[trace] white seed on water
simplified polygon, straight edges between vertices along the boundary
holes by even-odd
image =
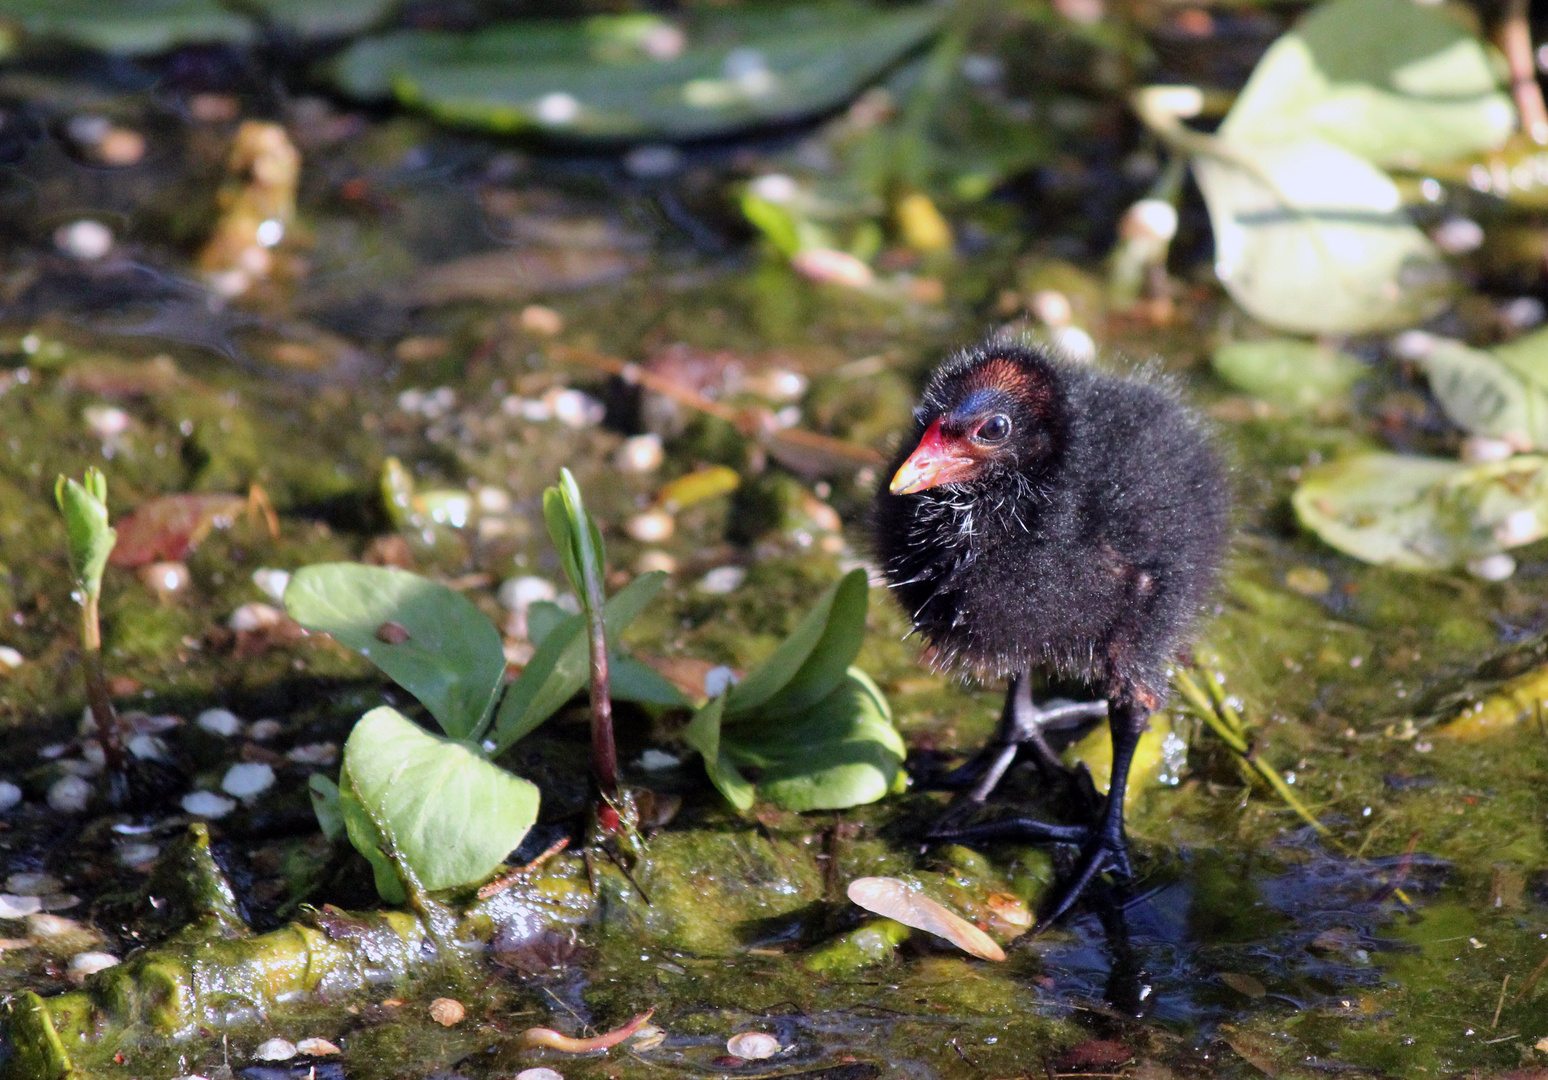
[[[251,633],[280,625],[284,617],[279,610],[267,603],[251,602],[240,606],[234,611],[227,621],[227,627],[233,631]]]
[[[23,793],[19,786],[9,781],[0,781],[0,813],[10,809],[22,802]]]
[[[1088,332],[1077,326],[1068,326],[1056,331],[1052,336],[1052,345],[1070,359],[1088,364],[1095,360],[1097,351],[1095,341]]]
[[[191,580],[191,574],[186,564],[178,561],[157,561],[141,568],[138,575],[145,585],[164,598],[187,587]]]
[[[683,155],[677,148],[669,144],[645,144],[636,147],[626,153],[622,161],[625,171],[631,176],[642,179],[657,179],[670,176],[682,169]]]
[[[512,503],[510,494],[502,488],[492,485],[484,485],[479,487],[475,493],[474,500],[479,513],[485,515],[505,515],[511,511]]]
[[[244,726],[242,720],[230,711],[222,708],[211,708],[201,712],[196,719],[196,725],[205,730],[224,737],[232,737],[240,734]]]
[[[119,959],[111,954],[98,951],[90,951],[77,954],[69,961],[66,974],[70,981],[77,984],[83,983],[87,976],[99,971],[118,965]]]
[[[560,334],[564,328],[564,320],[561,314],[552,308],[537,304],[532,304],[523,308],[519,316],[519,322],[522,329],[536,335],[550,337]]]
[[[1061,291],[1050,289],[1043,289],[1033,294],[1028,305],[1030,311],[1040,321],[1047,326],[1057,329],[1070,325],[1073,319],[1073,309],[1068,297]]]
[[[652,549],[642,552],[635,564],[636,572],[642,574],[654,571],[659,571],[669,574],[675,574],[677,570],[677,560],[667,552]]]
[[[1456,217],[1442,222],[1432,233],[1432,239],[1441,251],[1449,255],[1462,255],[1476,250],[1483,245],[1485,238],[1484,230],[1480,224],[1468,218]]]
[[[625,523],[625,532],[632,538],[644,543],[656,543],[665,541],[673,535],[675,524],[673,517],[665,511],[654,510],[632,516]]]
[[[601,423],[606,413],[602,403],[577,390],[560,388],[546,392],[542,399],[551,411],[553,417],[566,426],[577,429],[595,426]]]
[[[1495,538],[1502,546],[1511,547],[1529,543],[1542,536],[1542,529],[1536,511],[1530,507],[1510,513],[1495,529]]]
[[[278,1037],[270,1039],[259,1045],[254,1052],[254,1056],[257,1060],[270,1061],[284,1061],[295,1057],[297,1053],[297,1046],[288,1040]]]
[[[61,226],[55,230],[53,237],[56,248],[65,254],[83,261],[96,261],[108,254],[114,243],[114,235],[111,228],[101,222],[90,219],[83,219]]]
[[[57,893],[60,887],[58,878],[35,870],[26,870],[19,874],[13,874],[5,879],[5,891],[23,896],[47,896],[51,893]]]
[[[573,95],[562,92],[552,92],[539,99],[534,110],[535,117],[540,123],[548,125],[569,125],[579,116],[580,104]]]
[[[130,426],[130,417],[126,411],[115,406],[88,406],[82,413],[88,427],[96,437],[104,441],[113,439],[124,434]]]
[[[760,176],[750,182],[748,188],[750,194],[769,203],[780,205],[792,202],[799,193],[799,188],[795,180],[786,174],[774,173]]]
[[[1542,323],[1548,316],[1548,307],[1540,298],[1529,296],[1522,296],[1503,303],[1499,309],[1499,319],[1511,328],[1519,331],[1528,329]]]
[[[18,650],[9,646],[0,646],[0,668],[13,669],[20,666],[24,661],[23,654]]]
[[[296,746],[286,753],[287,759],[301,764],[328,765],[337,760],[339,751],[337,744],[332,742],[318,742]]]
[[[296,1045],[297,1051],[302,1055],[315,1057],[336,1055],[342,1052],[340,1047],[325,1038],[311,1037],[299,1041]]]
[[[265,718],[253,723],[248,732],[248,737],[255,742],[265,742],[279,734],[282,729],[280,722],[270,718]]]
[[[707,572],[699,581],[696,586],[699,591],[714,595],[728,594],[738,588],[746,578],[747,572],[745,568],[738,566],[722,566]]]
[[[162,741],[151,735],[141,734],[133,737],[128,743],[127,748],[134,757],[141,760],[159,761],[164,759],[166,755],[166,748]]]
[[[1397,358],[1412,362],[1421,361],[1431,355],[1444,339],[1434,334],[1420,330],[1409,330],[1397,335],[1389,344],[1390,350]]]
[[[61,813],[81,813],[87,808],[92,794],[92,786],[88,781],[76,776],[65,776],[58,780],[50,787],[46,797],[49,807]]]
[[[181,801],[181,806],[186,813],[196,816],[211,819],[219,819],[230,813],[237,805],[235,801],[210,791],[195,791],[184,796]]]
[[[744,1032],[732,1036],[728,1039],[726,1045],[728,1052],[737,1057],[749,1060],[761,1060],[776,1056],[781,1050],[781,1046],[777,1038],[764,1032]]]
[[[814,282],[860,288],[871,285],[874,281],[874,273],[869,265],[850,253],[834,249],[812,248],[797,253],[791,260],[792,266],[801,275]]]
[[[1516,562],[1512,556],[1502,552],[1469,561],[1466,566],[1470,573],[1483,580],[1497,582],[1510,578],[1516,570]]]
[[[671,754],[651,748],[644,751],[637,762],[638,766],[645,771],[662,771],[678,767],[682,763],[679,758]]]
[[[664,450],[662,441],[658,435],[651,433],[625,439],[615,457],[615,465],[623,472],[639,474],[652,472],[659,468],[664,459]]]
[[[563,1074],[546,1067],[536,1067],[521,1071],[516,1075],[515,1080],[564,1080]]]
[[[265,763],[248,763],[235,764],[226,772],[221,784],[222,790],[238,798],[251,798],[269,789],[276,782],[273,768]]]
[[[252,574],[252,581],[262,592],[276,602],[281,602],[290,579],[290,572],[282,569],[266,568],[259,568]]]
[[[41,898],[35,895],[19,895],[7,893],[0,895],[0,919],[17,919],[36,914],[42,910]]]
[[[1170,202],[1160,199],[1149,198],[1139,200],[1130,206],[1119,226],[1120,234],[1124,239],[1146,241],[1153,243],[1169,243],[1175,235],[1178,227],[1178,215],[1175,207]]]

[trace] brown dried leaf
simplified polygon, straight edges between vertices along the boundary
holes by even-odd
[[[1002,961],[1006,959],[1005,953],[986,933],[939,903],[923,895],[915,885],[897,878],[867,877],[853,880],[847,888],[847,896],[859,906],[913,928],[922,930],[945,939],[970,954],[983,959]]]

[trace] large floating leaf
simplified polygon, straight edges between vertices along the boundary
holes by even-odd
[[[1396,185],[1373,164],[1329,142],[1311,138],[1285,143],[1210,141],[1211,150],[1194,158],[1194,171],[1207,204],[1215,239],[1218,277],[1241,307],[1268,324],[1299,333],[1348,333],[1382,331],[1413,325],[1434,313],[1443,304],[1451,279],[1440,254],[1404,213]]]
[[[1433,393],[1449,417],[1459,426],[1471,433],[1505,440],[1519,451],[1548,444],[1548,391],[1523,377],[1493,352],[1471,348],[1458,341],[1440,341],[1418,361],[1427,374]]]
[[[30,36],[64,41],[105,52],[133,55],[155,54],[185,45],[208,44],[246,45],[256,38],[260,23],[268,23],[303,38],[329,37],[361,32],[380,20],[398,0],[145,0],[0,0],[0,19],[15,22]]]
[[[409,32],[355,44],[335,65],[334,78],[345,91],[360,97],[380,97],[389,86],[398,98],[450,122],[507,131],[535,128],[579,138],[626,139],[680,139],[718,136],[754,126],[790,122],[837,108],[937,29],[944,9],[934,6],[885,11],[850,2],[770,10],[729,12],[692,29],[686,49],[667,59],[639,58],[621,49],[612,63],[597,63],[597,21],[511,23],[469,35]]]
[[[1500,147],[1515,127],[1515,110],[1508,95],[1500,91],[1497,72],[1484,45],[1444,9],[1408,0],[1328,0],[1268,49],[1219,131],[1221,137],[1230,141],[1288,142],[1316,136],[1382,165],[1412,167]]]
[[[454,739],[472,736],[491,707],[502,684],[506,663],[498,631],[472,603],[455,591],[407,571],[345,562],[304,567],[293,575],[283,598],[289,615],[307,629],[324,631],[369,659],[397,683],[411,692]]]
[[[351,840],[374,864],[379,892],[388,900],[400,899],[402,894],[386,855],[405,862],[425,889],[438,890],[476,882],[487,876],[520,842],[536,819],[540,794],[534,785],[501,769],[460,744],[433,736],[388,706],[370,710],[357,723],[345,745],[340,789],[342,809]]]
[[[1212,367],[1217,375],[1236,388],[1292,412],[1308,411],[1342,401],[1366,370],[1357,358],[1340,350],[1308,341],[1288,338],[1275,338],[1266,340],[1233,342],[1218,347],[1212,357]]]
[[[1292,500],[1301,522],[1334,547],[1365,561],[1410,570],[1446,569],[1548,536],[1548,456],[1522,455],[1500,462],[1471,466],[1452,461],[1385,454],[1366,454],[1343,459],[1308,470]]]

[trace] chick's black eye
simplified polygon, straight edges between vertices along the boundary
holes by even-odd
[[[999,443],[1009,436],[1011,429],[1011,420],[1003,414],[996,414],[984,422],[974,434],[976,440],[983,443]]]

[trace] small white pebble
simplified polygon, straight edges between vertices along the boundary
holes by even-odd
[[[166,755],[166,749],[162,741],[154,736],[145,734],[140,734],[133,737],[128,743],[127,748],[134,757],[141,760],[159,761],[164,759]]]
[[[714,595],[730,593],[739,587],[746,578],[747,572],[745,568],[738,566],[722,566],[707,572],[699,581],[696,586],[699,591]]]
[[[126,411],[115,406],[100,406],[88,406],[82,413],[88,427],[97,438],[104,440],[113,439],[125,433],[130,425],[130,417]]]
[[[543,400],[551,410],[554,418],[569,427],[577,429],[595,426],[601,423],[606,411],[600,402],[579,391],[571,389],[555,389],[545,394]]]
[[[23,654],[18,650],[9,646],[0,646],[0,668],[13,669],[19,667],[24,661]]]
[[[1512,556],[1503,552],[1468,561],[1467,566],[1468,571],[1475,576],[1484,580],[1496,582],[1510,578],[1516,570],[1516,562]]]
[[[501,583],[497,593],[500,603],[508,610],[514,612],[525,612],[534,602],[545,601],[554,601],[557,596],[557,590],[552,582],[540,577],[532,576],[521,576],[508,579]]]
[[[230,711],[222,708],[213,708],[202,711],[196,719],[196,725],[205,730],[224,737],[232,737],[241,733],[244,726],[242,720]]]
[[[1522,296],[1503,303],[1499,309],[1499,317],[1507,326],[1518,331],[1528,329],[1542,323],[1548,316],[1548,307],[1540,298],[1529,296]]]
[[[164,597],[168,594],[177,592],[187,587],[191,581],[191,574],[186,564],[178,561],[158,561],[142,567],[137,575],[151,589]]]
[[[657,543],[665,541],[673,535],[675,524],[672,515],[662,510],[654,510],[632,516],[625,522],[624,530],[632,538],[643,543]]]
[[[19,786],[9,781],[0,781],[0,813],[16,806],[22,801],[23,793]]]
[[[222,789],[231,795],[240,798],[251,798],[269,789],[276,782],[273,768],[265,763],[242,763],[231,766],[221,782]]]
[[[36,914],[42,910],[41,898],[33,895],[19,895],[6,893],[0,895],[0,919],[17,919]]]
[[[681,764],[681,759],[671,754],[651,748],[643,752],[637,763],[642,770],[649,771],[661,771],[676,768]]]
[[[38,750],[38,756],[45,760],[55,760],[64,756],[71,748],[69,743],[56,743],[46,745]],[[95,731],[95,724],[89,729]]]
[[[736,674],[730,667],[721,665],[711,668],[705,673],[704,682],[705,693],[710,697],[716,697],[726,692],[739,681]]]
[[[1090,334],[1082,328],[1074,326],[1066,326],[1056,331],[1052,336],[1052,344],[1069,359],[1084,363],[1089,363],[1095,360],[1097,352],[1096,345]]]
[[[492,485],[481,485],[474,494],[474,501],[480,514],[489,515],[506,515],[511,511],[512,503],[510,494],[502,488]]]
[[[781,1051],[781,1046],[777,1038],[764,1032],[743,1032],[728,1038],[726,1045],[728,1052],[735,1056],[749,1060],[759,1060],[773,1057]]]
[[[80,953],[72,957],[67,966],[67,978],[78,985],[84,982],[87,976],[117,965],[119,961],[117,957],[105,952],[90,951]]]
[[[14,873],[5,880],[5,891],[15,894],[41,897],[59,891],[61,887],[59,880],[44,872],[29,871]]]
[[[1031,313],[1043,323],[1051,328],[1059,329],[1070,325],[1073,319],[1073,309],[1068,297],[1061,291],[1050,289],[1036,291],[1032,296],[1028,306]]]
[[[1456,217],[1442,222],[1432,233],[1432,239],[1443,253],[1455,256],[1475,251],[1483,245],[1485,238],[1483,227],[1471,219]]]
[[[285,233],[285,227],[283,222],[277,219],[270,218],[259,223],[254,232],[254,238],[259,247],[270,248],[276,246],[283,240]]]
[[[1483,436],[1470,436],[1463,440],[1460,450],[1460,457],[1463,462],[1471,464],[1479,464],[1509,459],[1514,453],[1514,448],[1505,440]]]
[[[675,574],[677,569],[677,561],[673,556],[666,552],[658,550],[645,550],[635,562],[635,571],[641,574],[658,571],[668,574]]]
[[[248,737],[255,742],[265,742],[279,734],[282,729],[280,722],[270,718],[265,718],[253,723],[248,732]]]
[[[201,1074],[188,1074],[174,1078],[174,1080],[208,1080],[210,1079]]]
[[[795,180],[786,174],[775,173],[760,176],[751,181],[748,187],[749,193],[767,202],[780,205],[792,202],[799,193],[799,188]]]
[[[1178,215],[1176,209],[1170,202],[1161,199],[1147,198],[1132,204],[1126,212],[1119,226],[1120,235],[1127,240],[1147,241],[1153,243],[1169,243],[1175,235],[1178,227]]]
[[[300,1054],[312,1057],[337,1055],[342,1052],[340,1047],[326,1039],[315,1037],[299,1040],[295,1047]]]
[[[297,1046],[284,1038],[274,1037],[259,1045],[254,1052],[254,1056],[257,1060],[270,1061],[284,1061],[295,1057],[297,1053]]]
[[[804,277],[817,283],[832,284],[855,288],[867,287],[874,282],[874,273],[869,265],[850,253],[834,249],[812,248],[797,253],[791,260],[793,268]]]
[[[515,1080],[565,1080],[562,1074],[550,1068],[544,1067],[535,1067],[523,1070],[515,1075]]]
[[[108,254],[114,243],[114,235],[110,227],[96,220],[84,219],[61,226],[55,230],[53,237],[56,248],[66,254],[83,261],[96,261]]]
[[[1525,508],[1511,513],[1495,529],[1495,538],[1502,546],[1509,547],[1517,546],[1532,542],[1542,536],[1542,530],[1536,511],[1530,508]]]
[[[277,602],[281,602],[290,579],[290,572],[282,569],[266,568],[260,568],[254,571],[252,578],[253,583],[266,595]]]
[[[1397,335],[1389,344],[1389,348],[1397,358],[1412,362],[1421,361],[1431,355],[1444,339],[1434,334],[1420,330],[1409,330]]]
[[[642,179],[658,179],[670,176],[679,171],[683,163],[683,154],[675,147],[668,144],[645,144],[634,148],[625,154],[622,163],[625,170],[631,176]]]
[[[615,457],[615,465],[620,471],[637,474],[650,473],[659,468],[664,459],[664,451],[662,441],[658,435],[652,433],[625,438]]]
[[[250,602],[237,608],[227,620],[227,627],[233,631],[250,633],[277,626],[283,621],[284,616],[279,610],[268,604],[257,602]]]
[[[237,805],[235,801],[209,791],[195,791],[184,796],[181,801],[181,806],[186,813],[196,816],[211,819],[219,819],[230,813]]]
[[[550,337],[560,334],[564,328],[564,320],[561,314],[552,308],[542,305],[532,304],[524,307],[519,316],[519,321],[523,330],[536,335]]]
[[[119,861],[124,865],[132,868],[143,866],[155,860],[160,852],[158,845],[147,843],[130,843],[122,846],[118,852]]]
[[[339,751],[337,744],[330,742],[319,742],[296,746],[286,753],[287,759],[301,764],[328,765],[337,760]]]
[[[76,776],[65,776],[58,780],[50,787],[46,797],[49,807],[61,813],[81,813],[87,808],[92,794],[92,786],[88,781]]]

